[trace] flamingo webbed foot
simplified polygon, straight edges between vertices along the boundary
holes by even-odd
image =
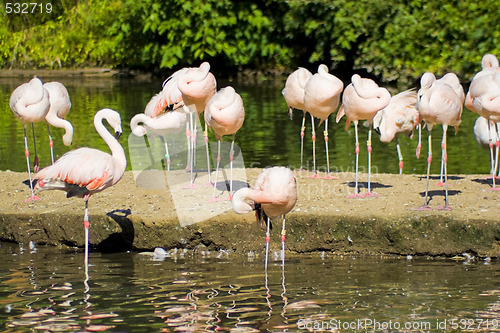
[[[194,184],[190,184],[185,186],[181,187],[184,189],[196,189],[201,187],[199,186]]]
[[[432,210],[432,207],[428,206],[430,205],[425,204],[425,205],[412,209],[415,211],[428,211]]]
[[[443,210],[450,211],[453,209],[447,204],[443,205],[445,206],[440,206],[435,209],[439,210]]]
[[[374,193],[370,191],[366,193],[362,196],[365,197],[379,197],[380,195],[376,193]]]
[[[31,197],[23,201],[25,202],[29,202],[37,200],[41,200],[41,198],[36,196],[37,195],[32,195]]]

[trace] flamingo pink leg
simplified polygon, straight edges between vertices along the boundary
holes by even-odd
[[[496,142],[495,143],[495,149],[496,157],[494,167],[494,169],[492,173],[492,182],[493,186],[488,190],[491,191],[499,191],[500,189],[500,188],[496,186],[496,182],[495,181],[496,177],[495,176],[498,169],[499,163],[500,142],[500,135],[498,131],[498,127],[497,123],[495,123],[495,127],[497,134]],[[491,131],[491,126],[489,121],[488,124]]]
[[[327,165],[327,175],[324,177],[322,178],[327,179],[340,179],[337,177],[331,176],[330,173],[329,153],[328,146],[328,139],[329,141],[328,132],[328,119],[329,118],[325,119],[325,125],[324,136],[326,153]]]
[[[416,157],[419,158],[420,156],[422,144],[421,143],[421,129],[422,125],[420,122],[418,125],[419,134],[418,138],[418,142],[416,152]]]
[[[212,186],[211,177],[211,168],[210,159],[209,148],[208,141],[209,143],[208,132],[208,127],[207,123],[205,123],[204,136],[206,150],[207,162],[208,179],[208,183],[204,185],[207,186]]]
[[[304,112],[302,122],[301,130],[300,134],[301,138],[301,148],[300,165],[300,170],[303,170],[303,145],[305,133],[305,126],[306,116],[306,112]]]
[[[270,233],[270,223],[271,223],[269,218],[267,218],[267,222],[266,237],[266,245],[265,262],[265,269],[267,272],[269,253]]]
[[[39,170],[39,159],[37,154],[36,141],[34,125],[32,122],[33,143],[34,141],[34,155],[35,153],[34,162],[34,172],[38,172]]]
[[[230,151],[230,181],[229,196],[227,199],[228,201],[232,200],[233,188],[233,168],[234,152],[234,148],[235,134],[233,134]]]
[[[207,201],[211,202],[215,202],[221,200],[217,198],[215,194],[217,189],[218,174],[220,165],[221,157],[220,153],[221,147],[221,143],[222,137],[219,137],[218,144],[217,164],[216,167],[215,172],[215,177],[213,190],[213,194],[212,198]]]
[[[53,143],[53,139],[50,132],[50,127],[48,123],[47,124],[47,128],[49,140],[49,145],[51,153],[51,160],[52,164],[54,164],[54,160]]]
[[[319,178],[319,176],[316,171],[316,167],[315,150],[316,134],[315,129],[314,118],[311,114],[312,129],[312,133],[313,151],[313,175],[310,176],[310,178]]]
[[[497,169],[498,171],[497,179],[500,179],[500,170],[498,170],[499,168],[499,159],[500,141],[500,129],[497,122],[496,124],[495,122],[495,127],[497,135],[496,144],[496,153],[495,170],[493,174],[493,176],[494,178],[496,173]]]
[[[435,185],[440,186],[444,186],[445,184],[443,177],[444,179],[444,157],[445,151],[444,153],[445,147],[444,149],[444,144],[442,141],[441,146],[442,151],[441,158],[441,162],[440,177],[439,182]]]
[[[29,155],[28,141],[27,137],[26,128],[24,125],[24,132],[25,150],[25,154],[27,162],[27,166],[29,177],[29,182],[31,193],[31,197],[25,200],[25,202],[28,202],[34,200],[40,200],[40,198],[35,195],[33,186],[31,170],[30,166]]]
[[[398,138],[396,136],[396,146],[398,155],[399,163],[399,173],[401,176],[403,169],[403,157],[402,155],[400,146]]]
[[[196,126],[194,118],[193,113],[189,112],[189,133],[190,135],[188,140],[188,144],[190,152],[189,164],[190,166],[190,184],[182,188],[189,189],[199,188],[199,186],[195,185],[194,182],[194,176],[193,174],[195,166],[195,159],[196,157],[195,152],[196,146],[195,148],[196,136]]]
[[[355,162],[355,191],[353,195],[347,197],[350,198],[360,198],[363,197],[359,194],[358,189],[358,172],[359,154],[360,150],[359,146],[358,133],[358,122],[354,120],[355,134],[355,155],[356,153]]]
[[[427,168],[426,189],[424,203],[424,205],[420,207],[413,209],[419,211],[429,210],[433,209],[428,205],[428,197],[429,181],[430,169],[432,158],[432,146],[431,141],[432,143],[431,134],[431,127],[428,126],[428,132],[429,130],[428,139],[428,145],[429,147],[427,163],[428,162]]]
[[[88,212],[88,202],[89,196],[88,194],[84,196],[85,206],[84,220],[85,236],[85,254],[84,261],[85,267],[88,267],[89,246],[89,228],[90,226]]]
[[[281,250],[281,257],[283,262],[284,262],[285,254],[285,243],[286,233],[285,224],[286,218],[285,220],[285,215],[283,215],[283,221],[281,235],[281,241],[282,245]]]
[[[371,162],[372,144],[372,140],[371,142],[372,135],[372,131],[371,126],[368,133],[367,147],[368,153],[368,188],[367,193],[363,196],[368,197],[377,197],[380,195],[375,193],[371,192]]]
[[[446,143],[447,135],[446,137],[447,129],[448,125],[443,125],[443,129],[442,150],[442,161],[444,178],[445,194],[445,205],[437,208],[439,210],[451,210],[451,208],[449,205],[448,198],[448,194],[447,173],[447,147]]]

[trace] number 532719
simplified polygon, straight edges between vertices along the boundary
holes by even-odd
[[[52,3],[38,3],[34,2],[30,3],[11,3],[7,2],[5,5],[5,9],[7,14],[20,14],[51,13],[52,11]]]

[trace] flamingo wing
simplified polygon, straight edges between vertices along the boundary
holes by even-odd
[[[39,180],[37,185],[41,190],[46,189],[52,189],[56,188],[66,190],[69,196],[74,195],[78,195],[89,192],[92,193],[101,191],[109,186],[113,185],[114,165],[114,161],[111,155],[96,149],[88,148],[82,148],[68,152],[52,165],[41,170],[33,177]],[[74,191],[74,185],[82,188],[82,193]]]

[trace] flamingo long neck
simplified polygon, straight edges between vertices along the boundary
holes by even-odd
[[[262,191],[257,190],[249,188],[243,188],[234,193],[232,201],[233,209],[236,213],[241,214],[249,212],[254,209],[252,206],[245,202],[245,199],[251,200],[255,203],[262,203],[265,199]]]
[[[107,130],[102,121],[107,117],[100,115],[95,117],[94,121],[94,125],[97,132],[108,146],[111,151],[111,154],[116,164],[116,168],[121,170],[125,170],[126,166],[126,158],[123,147],[121,145],[113,135]],[[114,180],[115,184],[119,179],[119,178]],[[124,174],[121,172],[116,174]]]
[[[356,81],[353,76],[353,86],[357,94],[361,97],[365,99],[370,99],[370,104],[373,109],[380,110],[386,106],[389,102],[391,97],[389,92],[385,88],[377,87],[368,87],[365,85],[360,77]]]
[[[145,125],[148,125],[149,120],[153,119],[152,118],[143,113],[134,116],[131,120],[130,126],[133,134],[137,136],[141,136],[145,135],[147,131],[145,127],[146,126],[140,125],[139,124],[139,123],[143,123]]]
[[[63,142],[66,146],[71,145],[73,134],[73,127],[70,122],[64,119],[60,118],[54,113],[49,111],[46,116],[45,119],[49,124],[55,127],[62,128],[66,131],[63,137]]]

